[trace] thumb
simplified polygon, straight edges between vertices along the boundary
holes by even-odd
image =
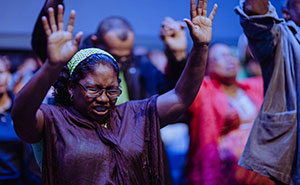
[[[184,19],[184,20],[186,23],[188,27],[190,32],[193,32],[194,30],[194,24],[188,19]]]
[[[75,37],[75,43],[78,47],[79,45],[83,35],[83,32],[78,32]]]

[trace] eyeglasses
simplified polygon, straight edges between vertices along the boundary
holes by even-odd
[[[121,95],[122,91],[122,90],[118,88],[119,89],[109,89],[92,87],[85,87],[79,83],[78,82],[79,87],[86,92],[87,95],[91,98],[97,98],[102,95],[102,94],[105,90],[105,94],[109,97],[109,99],[113,100],[118,98]]]

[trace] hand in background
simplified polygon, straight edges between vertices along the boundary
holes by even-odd
[[[64,30],[63,10],[63,6],[59,4],[58,9],[57,24],[54,15],[54,8],[48,8],[49,20],[49,24],[46,16],[42,17],[43,26],[47,37],[47,48],[48,58],[51,64],[60,64],[65,65],[72,57],[77,51],[83,34],[82,32],[77,33],[74,40],[72,39],[73,35],[72,32],[73,32],[75,16],[75,11],[73,10],[71,11],[68,24],[66,30]]]
[[[217,9],[217,5],[215,4],[208,18],[207,15],[207,0],[199,0],[196,8],[195,1],[195,0],[191,0],[191,9],[190,7],[191,20],[187,19],[184,19],[188,26],[192,40],[193,40],[194,44],[207,44],[211,41],[212,33],[212,22],[214,18]]]
[[[160,36],[163,41],[168,49],[178,51],[186,51],[187,47],[187,39],[185,30],[185,26],[184,22],[178,21],[173,20],[171,17],[166,17],[162,23],[161,25]]]

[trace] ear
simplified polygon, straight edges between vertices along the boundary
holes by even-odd
[[[91,43],[93,44],[94,48],[97,44],[98,37],[95,35],[93,35],[90,37],[91,41]]]
[[[286,8],[285,7],[282,11],[282,15],[285,20],[287,21],[291,20],[291,18],[289,10]]]

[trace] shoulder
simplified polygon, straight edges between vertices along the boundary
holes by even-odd
[[[206,96],[211,94],[212,93],[216,92],[220,90],[221,86],[220,82],[217,81],[210,78],[211,77],[205,76],[198,92],[198,93],[197,97],[202,96]]]
[[[216,94],[221,90],[219,90],[220,84],[216,81],[212,80],[210,77],[206,76],[207,77],[204,77],[203,81],[195,99],[194,100],[192,104],[189,108],[188,110],[191,111],[197,110],[202,106],[208,106],[208,102],[211,102],[211,100],[216,98]]]
[[[127,112],[129,111],[138,112],[142,110],[151,109],[156,109],[156,103],[158,95],[155,95],[148,98],[141,100],[134,100],[126,102],[117,106],[116,105],[117,111],[122,112],[126,111]]]
[[[249,77],[251,78],[247,78],[242,80],[238,82],[240,86],[244,87],[253,88],[263,88],[263,78],[261,77]]]
[[[41,105],[39,109],[43,112],[44,116],[46,116],[46,117],[50,115],[56,114],[60,114],[64,112],[67,109],[61,106],[54,105],[44,104],[45,103],[41,104]]]

